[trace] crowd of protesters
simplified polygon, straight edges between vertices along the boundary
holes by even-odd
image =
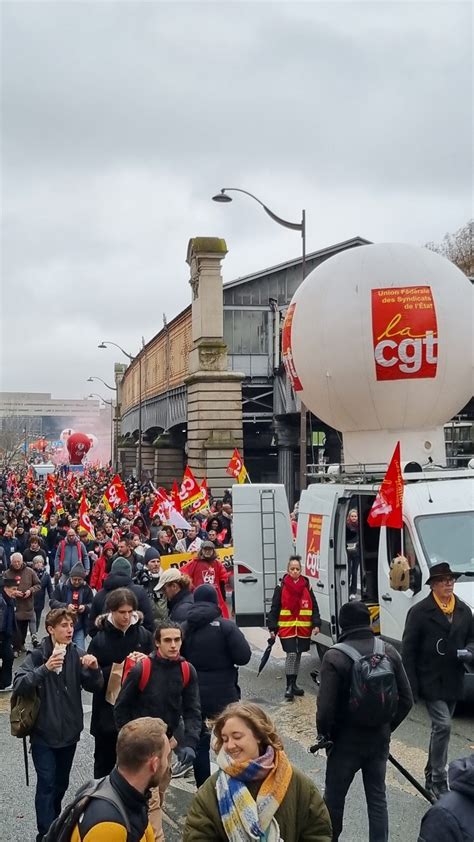
[[[94,784],[82,790],[90,797],[71,833],[72,842],[97,842],[111,838],[133,842],[164,842],[162,811],[169,780],[193,772],[198,791],[187,816],[183,838],[189,842],[264,840],[268,842],[337,842],[342,831],[345,798],[357,769],[363,773],[369,820],[369,842],[385,842],[389,839],[385,776],[391,734],[413,705],[417,653],[414,648],[409,678],[396,651],[387,645],[383,653],[393,676],[392,698],[386,697],[387,716],[364,726],[347,717],[352,662],[343,649],[329,649],[322,665],[317,721],[317,733],[324,736],[328,754],[324,800],[313,783],[289,761],[273,722],[259,706],[241,701],[238,668],[250,662],[251,649],[244,635],[229,615],[229,573],[216,551],[232,546],[232,499],[229,491],[222,500],[209,500],[207,511],[184,510],[188,528],[173,528],[154,514],[155,490],[151,484],[125,481],[126,501],[111,509],[103,499],[112,475],[108,469],[89,469],[71,482],[66,473],[53,478],[55,506],[46,505],[51,480],[35,479],[23,469],[0,474],[0,692],[13,692],[12,700],[37,697],[39,704],[29,735],[37,779],[35,802],[38,842],[59,837],[62,804],[83,726],[82,689],[93,693],[90,731],[94,739]],[[285,576],[275,590],[267,624],[272,642],[279,635],[286,655],[286,701],[305,694],[296,682],[302,653],[309,650],[311,634],[319,632],[320,620],[317,602],[297,556],[291,556]],[[436,826],[452,831],[452,820],[469,827],[474,789],[474,764],[467,758],[453,768],[450,794],[438,779],[439,806],[425,817],[420,839],[438,840]],[[340,609],[341,640],[365,657],[375,648],[369,613],[364,603],[353,600]],[[441,588],[451,570],[433,571],[431,589]],[[82,524],[79,498],[87,497],[89,529]],[[168,555],[188,553],[182,565],[170,567]],[[464,644],[472,639],[472,624],[466,616]],[[216,751],[217,772],[211,774],[210,747]],[[43,612],[46,636],[39,640]],[[13,678],[14,658],[21,660]],[[458,599],[452,610],[463,611]]]

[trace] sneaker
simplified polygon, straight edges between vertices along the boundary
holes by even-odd
[[[189,762],[181,761],[177,760],[171,767],[171,778],[178,778],[184,776],[193,770],[193,763]]]
[[[8,685],[8,686],[0,688],[0,692],[11,692],[13,689],[13,684]]]

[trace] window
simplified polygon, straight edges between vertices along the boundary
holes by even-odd
[[[419,516],[415,520],[415,524],[429,567],[442,561],[448,561],[454,571],[474,575],[474,511],[469,511]]]
[[[224,310],[224,340],[228,347],[229,354],[252,355],[267,354],[269,350],[269,312],[246,309],[244,310]]]

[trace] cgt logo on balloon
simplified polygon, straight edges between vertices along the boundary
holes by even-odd
[[[396,288],[372,289],[372,326],[376,377],[377,381],[409,379],[434,378],[437,372],[438,352],[438,340],[437,321],[431,287],[427,286]]]

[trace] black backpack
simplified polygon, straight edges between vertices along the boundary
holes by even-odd
[[[390,723],[396,712],[398,704],[398,688],[392,662],[385,653],[385,646],[381,638],[375,638],[373,652],[368,655],[363,655],[355,648],[345,643],[339,643],[332,647],[338,649],[353,660],[349,697],[349,712],[352,723],[367,727],[378,727]]]
[[[127,840],[129,836],[131,827],[123,804],[118,793],[111,784],[108,776],[97,780],[89,781],[78,790],[73,801],[69,803],[51,825],[47,833],[43,838],[43,842],[70,842],[74,830],[91,799],[96,798],[108,801],[116,807],[120,814],[127,831]]]

